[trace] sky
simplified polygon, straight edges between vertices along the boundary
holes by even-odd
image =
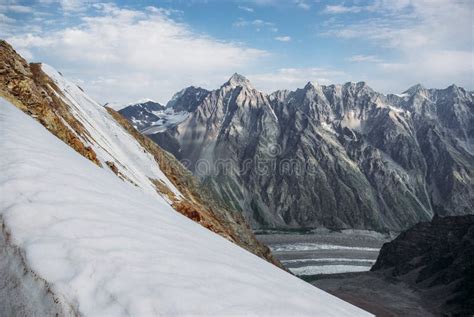
[[[30,62],[43,62],[53,66],[75,82],[101,103],[127,104],[146,97],[165,104],[178,90],[192,85],[212,89],[219,88],[235,71],[246,76],[258,90],[269,93],[278,89],[296,89],[311,81],[325,85],[364,81],[374,89],[384,93],[400,93],[418,82],[429,88],[444,88],[454,83],[469,90],[474,90],[474,1],[468,0],[200,0],[127,1],[107,2],[79,0],[40,0],[36,1],[0,0],[0,38],[5,39]]]

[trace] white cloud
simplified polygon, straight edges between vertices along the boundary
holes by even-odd
[[[414,83],[421,83],[426,86],[440,88],[445,87],[453,83],[462,86],[469,87],[473,87],[474,59],[474,53],[470,51],[446,50],[440,50],[438,51],[419,52],[420,54],[400,63],[381,63],[377,64],[377,72],[378,76],[371,76],[375,79],[383,78],[384,82],[377,83],[384,91],[401,91],[407,88]]]
[[[349,20],[337,18],[325,26],[326,30],[321,35],[353,41],[357,41],[358,45],[364,45],[376,47],[380,50],[390,52],[390,58],[384,58],[384,62],[369,58],[373,65],[360,71],[363,75],[377,80],[377,88],[387,91],[392,91],[405,88],[411,83],[420,82],[427,86],[438,87],[444,87],[453,83],[472,89],[474,85],[472,73],[474,57],[474,39],[472,35],[472,12],[474,12],[474,2],[459,0],[401,0],[395,1],[375,0],[369,6],[359,8],[370,14]],[[367,55],[347,57],[347,60],[355,62],[369,62]],[[352,10],[351,7],[338,8],[336,11]]]
[[[26,34],[14,36],[6,39],[21,52],[27,52],[30,56],[48,62],[71,77],[84,79],[83,87],[101,102],[110,101],[126,102],[148,96],[165,103],[173,93],[191,84],[215,87],[222,83],[232,72],[250,67],[267,54],[267,52],[231,42],[220,41],[206,35],[194,33],[187,25],[175,21],[162,11],[149,9],[144,11],[121,9],[113,5],[97,5],[100,14],[82,18],[82,24],[46,34]]]
[[[349,80],[349,76],[345,73],[340,71],[329,69],[313,67],[307,68],[281,68],[271,72],[252,74],[246,77],[254,84],[256,88],[268,93],[281,89],[290,89],[292,90],[303,87],[310,81],[322,84],[340,83]]]
[[[274,23],[266,21],[260,19],[248,20],[241,18],[240,18],[235,22],[233,24],[234,27],[250,27],[248,26],[254,27],[256,31],[260,31],[260,30],[264,29],[268,30],[272,32],[276,32],[279,30],[278,29]]]
[[[89,6],[94,3],[100,1],[98,0],[39,0],[39,3],[43,4],[47,4],[47,5],[56,3],[60,5],[61,9],[66,12],[71,12],[86,11]]]
[[[294,1],[297,7],[304,10],[310,10],[311,7],[306,1],[302,0],[296,0]]]
[[[238,6],[239,9],[249,12],[253,13],[254,11],[254,9],[249,7],[243,6]]]
[[[2,13],[0,13],[0,25],[3,24],[14,23],[15,21],[15,19],[11,18],[6,15]]]
[[[401,49],[409,49],[428,46],[448,47],[455,42],[466,44],[472,42],[472,13],[474,9],[474,2],[459,0],[414,0],[410,1],[404,0],[393,1],[377,0],[364,9],[375,12],[366,18],[352,22],[339,21],[333,25],[328,25],[328,30],[322,34],[349,39],[355,38],[373,41],[385,46]],[[352,10],[356,7],[346,7],[338,5],[336,11]],[[463,33],[459,30],[471,30]]]
[[[355,55],[347,58],[346,59],[347,61],[354,62],[364,62],[379,63],[382,61],[377,57],[373,55]]]
[[[334,5],[327,5],[324,10],[325,13],[334,14],[352,13],[356,13],[361,12],[363,8],[362,7],[354,6]]]
[[[403,10],[410,6],[414,3],[421,0],[373,0],[372,2],[364,6],[354,5],[346,5],[342,4],[332,5],[326,5],[323,13],[332,14],[336,14],[359,13],[364,11],[369,12],[381,12],[379,11],[387,12],[395,12]],[[354,3],[358,4],[358,1],[354,1]],[[437,0],[427,0],[430,1],[439,1]]]
[[[5,12],[24,13],[29,13],[33,12],[33,9],[30,7],[21,5],[13,4],[0,4],[0,12]]]
[[[278,36],[274,38],[276,40],[282,42],[289,42],[291,41],[291,37],[289,36]]]

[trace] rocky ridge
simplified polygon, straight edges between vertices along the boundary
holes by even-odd
[[[394,240],[384,245],[371,271],[376,272],[381,272],[385,275],[393,277],[403,281],[421,291],[439,306],[439,310],[452,314],[468,315],[474,313],[474,299],[472,295],[474,291],[474,214],[464,216],[436,217],[430,222],[424,222],[417,224],[408,230],[402,233]]]
[[[153,140],[173,154],[225,201],[244,214],[254,228],[309,228],[321,226],[332,228],[352,228],[401,231],[420,221],[427,221],[434,215],[459,215],[472,213],[474,209],[474,105],[472,93],[454,85],[444,89],[429,89],[416,85],[400,95],[384,95],[373,90],[364,82],[325,86],[310,82],[304,88],[293,91],[278,91],[268,95],[255,89],[245,77],[235,74],[218,89],[211,91],[199,90],[201,98],[189,98],[197,89],[193,87],[182,91],[173,98],[171,107],[191,110],[186,119],[153,136]]]

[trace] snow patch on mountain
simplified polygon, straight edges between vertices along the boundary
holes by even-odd
[[[55,83],[59,88],[62,93],[57,93],[58,97],[63,99],[70,107],[71,113],[83,124],[90,136],[84,142],[92,147],[103,166],[107,166],[107,162],[113,162],[128,180],[142,188],[145,191],[157,195],[156,188],[150,179],[157,179],[163,182],[177,197],[181,197],[179,190],[173,185],[160,169],[154,157],[143,149],[141,145],[110,116],[105,108],[89,97],[73,83],[69,81],[59,74],[55,69],[48,65],[43,64],[42,69]]]
[[[153,111],[152,113],[160,119],[152,122],[148,127],[141,130],[142,133],[148,135],[153,134],[160,133],[165,131],[171,127],[175,126],[187,119],[190,115],[190,113],[185,111],[179,111],[177,112],[170,108],[163,111]]]
[[[345,114],[343,119],[341,121],[341,126],[343,127],[347,127],[351,129],[358,130],[361,128],[361,120],[354,111],[350,111]]]

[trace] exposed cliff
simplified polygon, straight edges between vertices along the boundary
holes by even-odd
[[[436,217],[430,222],[424,222],[417,224],[408,230],[402,233],[393,241],[384,245],[381,250],[377,260],[370,271],[381,272],[385,275],[394,277],[421,291],[435,303],[439,310],[447,314],[472,315],[474,311],[474,214],[465,216]]]

